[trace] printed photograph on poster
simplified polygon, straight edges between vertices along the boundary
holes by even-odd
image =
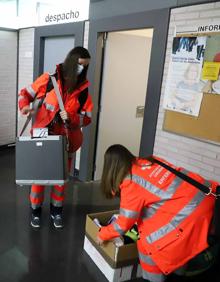
[[[207,93],[220,94],[220,35],[212,35],[207,37],[206,49],[204,55],[204,62],[202,75],[202,79],[207,80],[206,84],[203,91]]]
[[[201,80],[201,74],[205,50],[206,48],[206,36],[199,36],[195,37],[175,37],[173,41],[171,58],[169,66],[168,73],[165,90],[164,103],[164,108],[170,110],[176,111],[198,117],[199,113],[203,95],[203,88],[205,85],[204,81]]]

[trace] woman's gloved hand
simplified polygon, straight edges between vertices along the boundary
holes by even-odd
[[[96,243],[100,246],[104,244],[104,242],[98,235],[96,238]]]
[[[68,118],[68,113],[64,110],[62,111],[60,111],[60,116],[64,122],[68,121],[69,117]]]
[[[28,104],[27,106],[25,106],[20,110],[22,115],[25,115],[33,112],[33,108],[32,110]]]

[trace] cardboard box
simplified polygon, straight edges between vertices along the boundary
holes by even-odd
[[[114,243],[110,241],[106,243],[102,246],[98,246],[96,243],[96,239],[99,228],[93,221],[94,218],[98,218],[102,224],[106,224],[113,214],[119,213],[118,210],[113,210],[115,211],[111,211],[99,213],[88,214],[86,220],[86,235],[87,237],[94,246],[102,255],[112,268],[117,268],[123,266],[131,265],[138,262],[138,255],[136,243],[120,246],[122,247],[116,247]]]
[[[115,268],[112,268],[97,249],[94,246],[86,236],[85,235],[84,245],[84,249],[91,258],[100,270],[105,276],[109,282],[118,282],[127,281],[133,279],[138,278],[142,276],[142,271],[140,266],[137,262],[131,265]]]

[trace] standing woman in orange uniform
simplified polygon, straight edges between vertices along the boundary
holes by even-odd
[[[195,187],[184,181],[162,166],[154,162],[152,158],[141,159],[136,157],[122,145],[113,145],[107,149],[104,159],[104,165],[101,183],[101,188],[104,194],[108,198],[112,198],[116,196],[120,196],[120,214],[117,220],[113,223],[107,226],[101,228],[97,236],[97,243],[101,244],[113,238],[121,236],[137,222],[140,238],[137,242],[137,246],[144,279],[153,282],[163,282],[168,274],[176,270],[184,265],[191,259],[208,247],[207,239],[213,214],[215,198],[213,195],[207,195]],[[200,175],[186,171],[180,168],[175,169],[180,170],[199,182],[209,187],[215,192],[217,186],[217,182],[204,180]],[[174,168],[174,166],[165,161],[158,158],[157,159]]]
[[[36,98],[41,100],[41,105],[37,112],[31,131],[35,128],[43,128],[47,127],[50,135],[65,135],[66,133],[64,126],[64,121],[67,125],[69,144],[69,170],[71,166],[72,155],[82,144],[83,139],[81,127],[86,126],[91,122],[91,115],[93,104],[90,96],[88,90],[87,72],[90,61],[90,55],[87,49],[80,47],[74,47],[67,55],[63,63],[56,66],[55,76],[63,101],[65,110],[60,111],[55,92],[53,87],[47,87],[52,83],[48,73],[44,73],[39,77],[29,86],[21,90],[19,97],[19,107],[22,114],[27,114],[31,112],[30,103]],[[58,229],[63,227],[62,215],[64,196],[64,186],[53,185],[51,192],[51,201],[50,208],[54,226]],[[44,198],[44,186],[40,185],[32,185],[31,189],[30,198],[32,214],[31,219],[31,223],[32,227],[39,228],[41,219],[41,209]]]

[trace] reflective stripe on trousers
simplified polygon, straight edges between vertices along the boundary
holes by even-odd
[[[45,186],[39,185],[32,185],[30,196],[31,207],[34,209],[41,207],[44,200],[44,192]],[[53,206],[61,207],[63,206],[64,196],[65,185],[60,186],[56,185],[54,185],[51,190],[51,204],[55,205]]]
[[[162,272],[151,258],[149,255],[145,254],[145,252],[140,242],[140,240],[137,241],[138,249],[140,264],[142,269],[142,275],[143,279],[150,280],[148,281],[155,282],[161,282],[165,281],[166,277]]]
[[[32,185],[31,190],[30,197],[31,207],[34,209],[41,207],[43,203],[44,199],[44,192],[45,186],[41,185]],[[50,193],[51,199],[51,204],[55,205],[53,206],[61,207],[63,206],[65,185],[60,186],[58,185],[54,185],[51,189],[51,195]],[[72,159],[70,157],[68,160],[68,167],[70,171]]]
[[[44,187],[46,186],[38,185],[32,185],[31,190],[30,197],[31,207],[34,209],[39,208],[42,204],[44,200]]]
[[[64,193],[65,185],[60,186],[56,185],[54,185],[51,190],[51,204],[55,205],[53,206],[62,207],[63,205],[64,197]]]

